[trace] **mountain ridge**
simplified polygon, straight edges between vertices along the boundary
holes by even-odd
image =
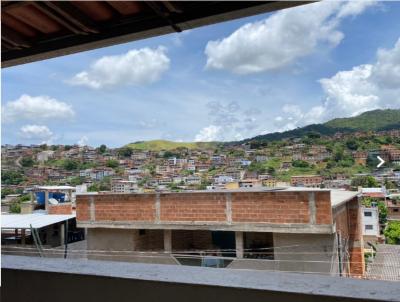
[[[335,118],[327,122],[319,124],[312,124],[286,131],[270,133],[249,138],[240,141],[222,142],[215,141],[213,142],[177,142],[165,140],[159,140],[139,141],[125,145],[133,149],[158,151],[165,150],[169,151],[179,148],[186,148],[190,149],[201,148],[210,148],[215,147],[219,144],[234,145],[252,142],[263,142],[300,137],[312,133],[323,135],[333,135],[338,132],[347,133],[362,131],[384,131],[396,129],[400,129],[400,109],[375,109],[377,110],[367,111],[353,117],[341,118]]]

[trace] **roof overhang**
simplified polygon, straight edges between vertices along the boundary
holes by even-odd
[[[310,3],[309,1],[146,1],[1,1],[2,41],[2,67],[7,67],[56,57],[113,45],[186,30],[216,23],[273,11]]]

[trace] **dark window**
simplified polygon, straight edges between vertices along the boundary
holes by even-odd
[[[399,210],[400,209],[397,208],[393,209],[393,212],[399,212]]]
[[[373,225],[365,225],[365,230],[373,230]]]
[[[371,217],[372,216],[372,212],[364,212],[364,216],[368,216]]]
[[[139,229],[139,235],[145,235],[146,234],[146,230],[144,229]]]

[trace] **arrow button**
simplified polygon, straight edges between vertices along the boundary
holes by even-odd
[[[386,162],[379,156],[377,156],[377,158],[380,162],[377,166],[377,168],[379,168]]]

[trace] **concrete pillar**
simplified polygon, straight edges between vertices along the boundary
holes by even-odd
[[[244,241],[243,238],[243,232],[235,232],[235,236],[236,250],[236,257],[239,258],[243,258]]]
[[[171,253],[172,251],[172,230],[164,230],[164,251],[167,253]]]
[[[65,225],[66,224],[62,223],[60,225],[60,244],[61,246],[65,244]]]
[[[45,210],[48,210],[49,198],[49,193],[46,189],[45,194]]]
[[[26,244],[26,236],[25,229],[21,229],[21,244],[24,245]]]

